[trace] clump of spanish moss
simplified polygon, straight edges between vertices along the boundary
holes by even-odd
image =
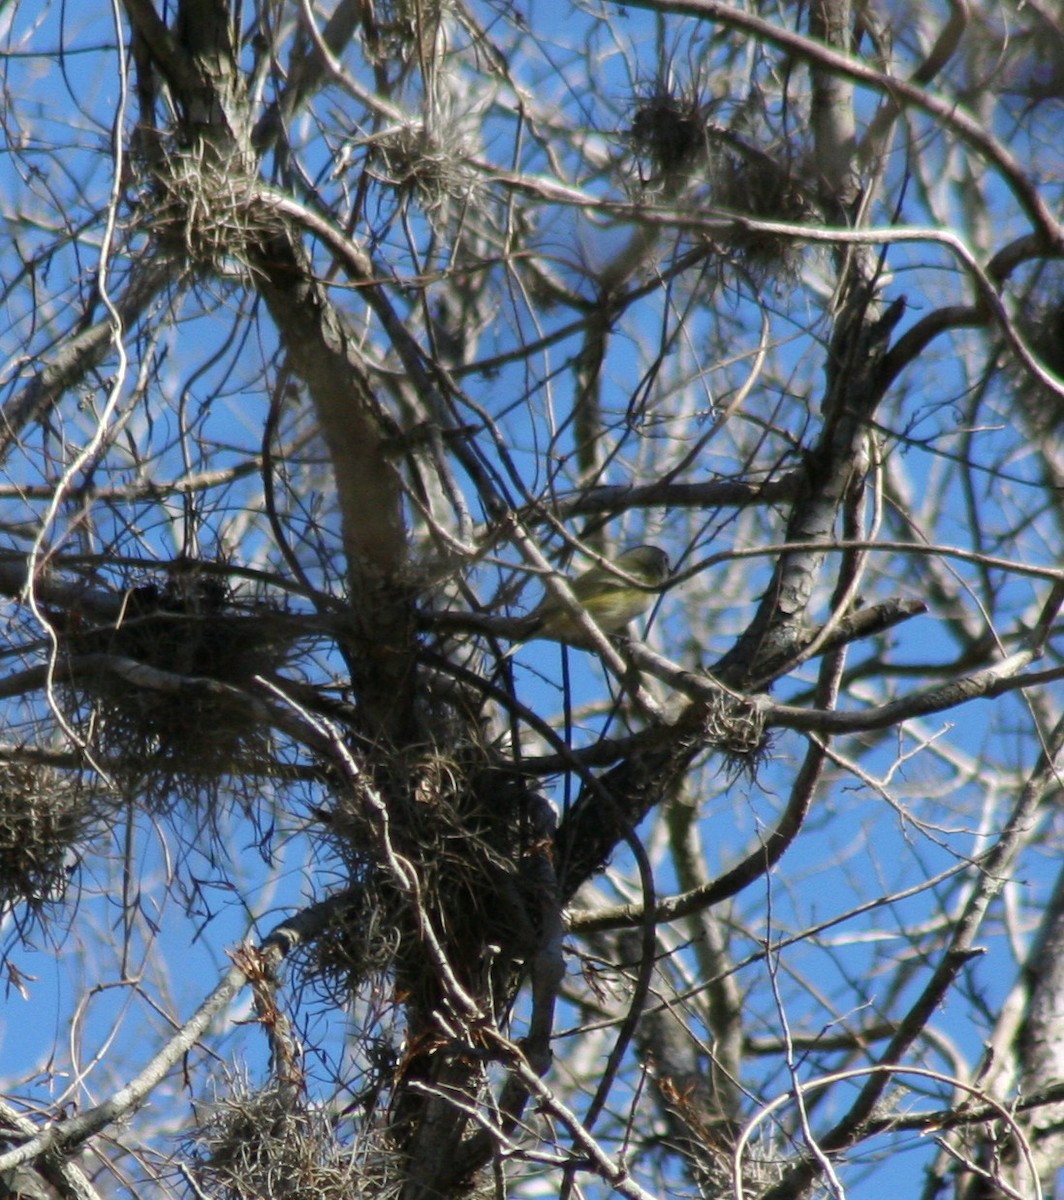
[[[794,255],[794,237],[751,227],[759,223],[801,223],[815,215],[814,191],[802,168],[802,155],[796,147],[785,144],[762,149],[747,130],[742,136],[714,119],[721,109],[721,101],[706,97],[696,85],[683,86],[664,76],[637,98],[625,139],[637,155],[642,184],[661,187],[668,195],[693,186],[701,192],[701,205],[722,217],[732,213],[737,218],[730,228],[723,221],[715,224],[714,239],[751,268],[787,267]]]
[[[439,935],[451,959],[472,965],[486,976],[507,972],[527,947],[517,945],[532,929],[521,871],[536,850],[521,785],[428,749],[406,765],[401,786],[391,790],[387,805],[387,840],[393,855],[416,868],[419,900],[416,907],[382,851],[381,799],[368,784],[337,790],[328,811],[316,810],[324,843],[343,865],[350,900],[300,963],[303,978],[330,996],[354,993],[368,981],[389,975],[403,993],[428,998],[437,981],[422,952],[418,926],[424,913],[447,914]]]
[[[1060,382],[1064,385],[1064,304],[1055,298],[1047,300],[1040,298],[1028,299],[1017,319],[1017,325],[1022,336],[1037,358]],[[1013,391],[1032,429],[1041,437],[1059,437],[1064,427],[1064,396],[1034,376],[1028,367],[1015,358],[1010,358],[1007,373],[1013,385]]]
[[[219,162],[209,154],[172,146],[149,153],[145,166],[146,184],[143,203],[152,235],[163,250],[193,272],[232,274],[234,270],[249,271],[256,247],[266,242],[279,228],[279,217],[270,207],[255,195],[256,181],[236,155]]]
[[[403,910],[396,889],[389,885],[383,874],[367,865],[360,878],[349,885],[350,901],[338,908],[333,920],[296,958],[300,975],[331,1003],[346,1004],[366,981],[383,977],[393,966],[400,947],[400,922]]]
[[[666,181],[678,171],[688,170],[705,157],[709,127],[708,108],[696,91],[672,87],[660,80],[651,90],[637,100],[627,136],[632,147],[649,168],[644,182]]]
[[[415,199],[426,212],[435,212],[450,199],[467,200],[474,183],[474,177],[465,162],[462,138],[456,121],[448,122],[444,116],[437,116],[435,126],[422,122],[401,126],[373,140],[371,162],[385,181],[403,194]]]
[[[367,60],[376,66],[395,69],[396,64],[414,64],[419,66],[434,59],[438,53],[437,39],[441,24],[453,6],[448,0],[384,0],[373,5],[372,18],[364,18],[360,23]]]
[[[718,129],[711,133],[713,149],[710,172],[710,190],[713,204],[753,223],[802,224],[817,213],[811,189],[791,151],[785,148],[767,152],[726,130]],[[743,221],[737,222],[730,233],[718,236],[751,267],[788,267],[795,257],[798,242],[790,235],[752,227]]]
[[[60,643],[78,708],[91,710],[93,741],[118,773],[132,772],[149,792],[155,780],[161,792],[177,776],[203,781],[229,774],[258,774],[270,751],[269,729],[255,677],[275,675],[290,657],[294,626],[285,614],[258,601],[246,605],[232,593],[219,565],[183,565],[164,576],[125,591],[117,620],[91,625],[70,620],[60,628]]]
[[[356,1161],[350,1150],[339,1143],[325,1112],[311,1109],[303,1097],[290,1087],[273,1085],[261,1091],[235,1093],[210,1105],[192,1141],[193,1171],[200,1194],[220,1200],[351,1200],[361,1197],[382,1197],[386,1180],[372,1177],[366,1161]]]
[[[0,764],[0,913],[23,906],[35,917],[48,905],[59,903],[64,898],[86,837],[97,816],[90,797],[86,791],[50,768],[30,763],[9,762]]]
[[[706,742],[723,757],[726,769],[733,778],[743,774],[752,780],[770,751],[770,738],[766,731],[764,713],[754,704],[720,691],[708,702],[704,716],[703,732]]]

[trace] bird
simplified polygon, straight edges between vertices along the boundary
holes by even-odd
[[[668,556],[661,548],[646,543],[625,549],[610,566],[596,565],[567,581],[573,597],[604,634],[617,633],[650,607],[656,597],[654,593],[668,578],[670,567]],[[517,644],[507,652],[512,653],[522,642],[533,639],[553,640],[585,648],[591,648],[591,641],[578,616],[560,596],[548,593],[525,619]]]

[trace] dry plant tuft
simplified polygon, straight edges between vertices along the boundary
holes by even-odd
[[[356,880],[351,905],[307,954],[305,970],[308,982],[353,991],[368,980],[395,973],[406,993],[433,989],[435,981],[421,975],[425,963],[418,950],[409,960],[402,957],[402,947],[419,946],[418,923],[426,918],[443,922],[436,930],[452,961],[477,965],[477,971],[507,970],[505,953],[498,961],[489,946],[514,946],[516,929],[528,924],[520,883],[524,831],[517,799],[522,789],[442,753],[426,752],[409,763],[400,782],[383,785],[389,793],[387,838],[392,852],[413,868],[418,879],[417,912],[410,896],[389,872],[377,807],[354,790],[337,793],[331,811],[319,813],[325,842],[344,863],[347,876]]]
[[[770,739],[766,734],[764,713],[754,704],[734,697],[724,692],[720,692],[707,704],[703,728],[708,743],[724,757],[726,768],[735,775],[745,774],[752,779],[770,750]]]
[[[0,764],[0,912],[26,904],[31,916],[39,916],[46,905],[62,902],[81,848],[90,829],[103,815],[86,790],[51,769],[34,764],[10,762]]]
[[[1017,318],[1020,333],[1045,367],[1059,379],[1064,380],[1064,305],[1052,292],[1053,286],[1060,287],[1059,271],[1052,282],[1044,281],[1038,295],[1027,300]],[[1033,428],[1042,436],[1059,435],[1064,426],[1064,401],[1057,393],[1037,379],[1010,355],[1006,369],[1014,379],[1014,392]]]
[[[68,663],[76,701],[91,707],[95,744],[112,759],[115,771],[132,773],[151,790],[162,792],[180,776],[198,784],[231,773],[261,775],[271,748],[270,733],[250,692],[255,675],[274,676],[291,657],[294,626],[280,610],[265,610],[260,600],[248,612],[231,593],[217,564],[178,568],[162,579],[127,590],[120,618],[112,624],[88,627],[70,620],[60,631],[60,644]]]
[[[455,122],[437,116],[432,128],[425,122],[402,125],[373,139],[371,163],[379,169],[384,181],[405,195],[415,199],[427,213],[433,213],[450,200],[467,201],[474,186],[474,176],[466,163],[462,139]]]
[[[278,228],[279,218],[254,198],[255,180],[236,161],[217,162],[206,153],[195,154],[173,151],[152,170],[150,196],[151,214],[150,227],[156,239],[180,261],[205,274],[232,274],[235,266],[250,271],[248,246],[261,244]]]
[[[314,939],[296,959],[301,973],[308,983],[332,1002],[346,1004],[354,993],[367,981],[383,977],[393,967],[400,943],[401,904],[397,893],[380,871],[366,867],[363,880],[350,885],[351,899],[322,933]]]
[[[753,221],[800,223],[817,213],[808,181],[804,178],[795,150],[785,145],[766,152],[712,119],[721,102],[705,96],[696,83],[681,87],[668,76],[657,80],[637,100],[626,138],[644,165],[640,172],[642,183],[674,190],[679,183],[707,186],[712,205]],[[715,238],[752,268],[787,268],[795,256],[793,239],[746,228],[738,221],[731,232],[717,233]]]
[[[384,0],[373,5],[372,19],[362,23],[367,57],[377,65],[394,68],[397,62],[423,64],[432,60],[436,52],[435,40],[440,25],[453,5],[444,0]]]
[[[635,150],[649,165],[652,173],[646,183],[665,180],[679,170],[691,167],[704,158],[708,147],[707,136],[709,128],[708,116],[709,106],[704,103],[696,91],[670,87],[663,81],[659,81],[643,96],[638,99],[628,132],[628,140]]]
[[[788,147],[781,147],[771,153],[754,146],[727,130],[714,127],[709,134],[711,143],[710,184],[714,204],[740,216],[756,221],[797,224],[809,220],[816,212],[809,186]],[[722,239],[748,266],[762,269],[789,268],[798,255],[793,237],[738,227]]]
[[[194,1161],[194,1173],[201,1194],[220,1200],[355,1200],[365,1197],[386,1198],[393,1190],[382,1170],[388,1156],[378,1155],[376,1171],[371,1164],[371,1155],[357,1154],[338,1140],[326,1113],[309,1108],[304,1099],[294,1098],[290,1087],[273,1086],[262,1091],[235,1093],[209,1106],[209,1113],[196,1131],[191,1148]]]

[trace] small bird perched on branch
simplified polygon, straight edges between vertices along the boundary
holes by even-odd
[[[597,565],[570,580],[568,586],[575,599],[604,634],[619,633],[633,619],[647,610],[655,599],[655,592],[668,578],[670,566],[667,554],[655,545],[642,544],[627,549],[617,557],[611,568]],[[553,640],[586,647],[590,641],[577,615],[561,597],[548,593],[527,617],[518,643],[535,638]]]

